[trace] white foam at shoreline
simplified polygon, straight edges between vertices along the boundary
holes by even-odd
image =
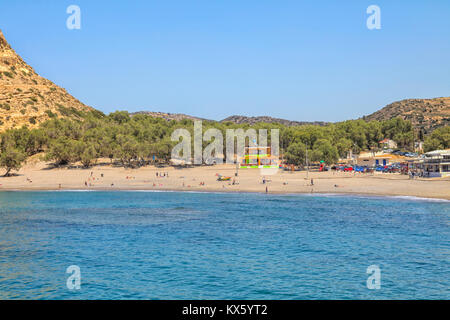
[[[291,195],[298,195],[316,197],[352,197],[356,198],[377,199],[400,199],[412,201],[440,202],[450,203],[450,200],[438,198],[429,198],[413,196],[389,195],[376,195],[360,194],[354,193],[356,194],[346,193],[315,193],[295,194],[288,194]]]

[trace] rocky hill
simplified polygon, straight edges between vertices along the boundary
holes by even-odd
[[[328,124],[327,122],[315,121],[317,122],[308,122],[294,121],[283,119],[275,118],[267,116],[250,117],[234,115],[227,118],[220,122],[233,122],[237,124],[248,124],[252,125],[258,123],[277,123],[282,124],[287,126],[310,125],[320,125],[322,126]]]
[[[0,30],[0,132],[10,128],[25,126],[34,127],[40,123],[52,117],[78,117],[82,116],[82,112],[93,111],[95,110],[83,104],[72,96],[64,89],[56,85],[50,81],[38,75],[11,47]]]
[[[388,120],[396,117],[400,117],[406,120],[410,120],[415,127],[423,130],[425,134],[429,133],[435,129],[442,126],[450,125],[450,100],[449,96],[444,98],[424,99],[409,99],[395,102],[368,116],[364,117],[367,121],[376,120]]]

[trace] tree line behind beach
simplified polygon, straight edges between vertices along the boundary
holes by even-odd
[[[177,121],[169,121],[143,114],[131,116],[128,112],[119,111],[108,115],[88,112],[80,120],[56,118],[50,119],[37,128],[30,129],[25,126],[19,129],[10,129],[0,134],[0,167],[6,168],[6,176],[13,170],[18,170],[28,157],[41,153],[43,154],[42,160],[49,161],[57,166],[73,164],[79,162],[85,167],[93,166],[99,158],[109,158],[111,163],[127,167],[136,167],[158,163],[169,164],[172,149],[177,142],[171,141],[171,134],[175,129],[184,128],[193,134],[193,121],[188,119]],[[339,158],[345,157],[350,150],[355,154],[367,150],[376,150],[380,148],[379,141],[386,138],[396,141],[400,149],[407,151],[414,151],[414,142],[424,140],[424,151],[450,148],[450,127],[446,126],[438,129],[426,137],[422,137],[414,129],[410,122],[399,118],[389,120],[379,121],[352,120],[320,126],[315,125],[289,126],[273,123],[258,123],[253,125],[225,122],[203,121],[203,129],[217,128],[225,135],[226,129],[269,129],[280,129],[280,151],[286,164],[305,165],[307,151],[309,161],[323,161],[329,164],[336,163]]]

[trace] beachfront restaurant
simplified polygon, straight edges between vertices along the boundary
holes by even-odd
[[[450,176],[450,149],[445,150],[438,150],[429,152],[425,154],[425,158],[423,159],[422,168],[425,177],[443,177]]]
[[[357,160],[357,165],[360,166],[374,167],[379,166],[387,166],[394,163],[399,162],[401,162],[405,159],[402,157],[390,154],[381,154],[383,155],[368,156],[358,157]]]

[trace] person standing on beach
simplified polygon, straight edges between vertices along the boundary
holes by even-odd
[[[268,187],[266,185],[266,195],[268,192]]]

